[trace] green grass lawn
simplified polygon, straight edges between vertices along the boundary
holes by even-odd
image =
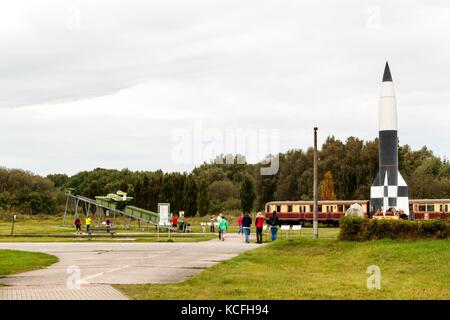
[[[63,215],[47,216],[29,216],[19,215],[14,227],[14,237],[10,236],[12,222],[5,218],[0,221],[0,242],[68,242],[89,241],[84,237],[78,238],[74,235],[75,229],[71,225],[73,220],[73,216],[68,216],[66,226],[62,226]],[[164,232],[160,234],[159,238],[155,235],[149,235],[143,234],[150,232],[155,233],[156,230],[154,226],[147,227],[142,224],[140,229],[136,221],[133,221],[130,229],[126,228],[126,224],[128,220],[122,217],[117,219],[116,223],[116,240],[105,234],[95,234],[90,241],[110,241],[121,242],[117,238],[128,239],[123,241],[128,241],[147,242],[163,242],[167,241],[190,242],[205,241],[216,237],[216,233],[209,233],[209,227],[204,229],[208,234],[199,235],[180,233],[171,233],[170,239],[168,234]],[[208,222],[209,217],[192,217],[185,220],[191,224],[192,233],[199,233],[204,232],[200,222]],[[312,237],[312,228],[305,228],[299,233],[292,232],[288,235],[284,234],[280,234],[281,238],[289,237],[291,239],[302,237]],[[320,228],[320,237],[328,239],[336,239],[338,230],[337,228]],[[237,216],[228,215],[229,227],[228,233],[236,233],[238,229],[237,224]],[[139,233],[143,233],[141,235],[119,235],[126,232]],[[94,227],[97,222],[94,218]]]
[[[180,242],[195,242],[208,240],[215,237],[215,234],[199,235],[194,235],[182,233],[175,233],[171,232],[170,239],[168,233],[162,232],[159,237],[156,235],[144,235],[149,232],[156,233],[155,227],[145,228],[143,225],[141,229],[134,220],[130,229],[126,228],[124,219],[117,219],[116,229],[117,235],[113,238],[106,234],[94,234],[90,240],[85,236],[79,238],[74,235],[75,229],[71,225],[73,218],[68,216],[66,226],[62,227],[62,216],[18,216],[17,220],[14,227],[14,237],[10,237],[12,223],[7,219],[0,220],[0,242],[63,242],[108,241],[121,242],[117,239],[125,239],[124,241],[128,242],[132,239],[137,242],[165,242],[169,241]],[[192,225],[193,232],[201,232],[200,222],[196,223],[199,218],[193,218]],[[126,232],[139,233],[143,234],[121,236],[120,233],[128,233]]]
[[[183,235],[167,237],[169,236],[159,236],[161,237],[153,236],[128,236],[128,237],[117,235],[114,237],[101,235],[101,236],[96,235],[91,238],[85,236],[81,237],[69,236],[30,236],[8,237],[0,237],[0,242],[195,242],[206,241],[216,237],[215,235],[197,236],[181,236]]]
[[[235,258],[217,265],[184,282],[175,284],[120,285],[116,287],[135,299],[320,299],[450,299],[450,240],[394,241],[385,240],[361,242],[349,242],[322,239],[317,241],[299,238],[298,239],[282,240],[243,254]],[[375,264],[381,268],[381,289],[367,289],[367,267]]]
[[[0,278],[10,274],[23,272],[46,267],[57,262],[58,261],[57,257],[50,255],[42,253],[31,252],[10,250],[0,250]]]

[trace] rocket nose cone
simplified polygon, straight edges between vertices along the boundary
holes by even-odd
[[[392,79],[390,69],[387,61],[386,60],[385,71],[384,69],[383,80],[381,81],[385,82],[390,81],[392,82]]]

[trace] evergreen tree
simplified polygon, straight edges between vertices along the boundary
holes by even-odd
[[[133,203],[135,206],[145,208],[145,206],[143,194],[143,185],[140,179],[138,179],[134,186],[132,195],[133,197]]]
[[[157,171],[157,174],[151,176],[149,180],[149,186],[148,193],[147,206],[146,208],[152,211],[156,212],[157,210],[157,205],[159,201],[160,192],[162,183],[162,175],[163,177],[162,171]]]
[[[164,203],[171,203],[172,198],[174,193],[172,180],[170,175],[169,174],[165,174],[162,179],[162,180],[159,197],[159,202]]]
[[[197,199],[198,211],[200,215],[200,216],[204,216],[208,213],[209,209],[209,203],[208,186],[205,180],[201,180],[199,184],[198,185],[198,194]]]
[[[183,191],[184,199],[184,206],[185,216],[187,217],[191,217],[196,215],[197,211],[197,189],[195,181],[193,175],[188,175],[186,178]]]
[[[253,181],[251,177],[249,176],[245,176],[242,181],[241,186],[240,197],[242,210],[245,212],[249,212],[252,210],[254,201],[256,196],[255,193]]]

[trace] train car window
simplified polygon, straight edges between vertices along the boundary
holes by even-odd
[[[419,204],[418,206],[418,210],[419,212],[423,212],[426,211],[426,205]]]
[[[343,205],[338,205],[337,208],[337,212],[344,212],[343,209]]]
[[[277,204],[276,209],[277,212],[281,212],[281,207],[282,206],[278,205]]]
[[[322,212],[322,205],[318,205],[318,212]]]
[[[426,211],[429,212],[434,212],[435,210],[434,209],[434,205],[428,205],[427,203],[426,207]]]
[[[267,205],[266,212],[270,212],[270,207],[271,206]]]
[[[286,211],[291,212],[292,212],[292,205],[288,205],[288,210]]]

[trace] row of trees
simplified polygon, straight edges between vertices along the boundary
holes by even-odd
[[[54,186],[54,184],[50,179],[41,177],[25,171],[13,169],[0,168],[0,208],[9,213],[18,212],[29,214],[54,214],[58,209],[58,203],[64,203],[64,193]]]
[[[276,175],[260,175],[261,164],[237,164],[217,164],[227,155],[221,155],[209,163],[205,163],[197,167],[190,173],[165,173],[161,171],[131,171],[127,169],[117,170],[97,168],[91,171],[84,171],[70,177],[63,174],[52,174],[44,178],[21,170],[0,169],[0,206],[3,210],[35,214],[39,213],[50,214],[61,210],[64,205],[64,189],[70,187],[76,189],[77,193],[91,198],[121,190],[133,197],[133,205],[156,211],[158,202],[170,202],[173,212],[184,211],[187,216],[234,210],[262,210],[266,202],[274,200],[311,200],[313,193],[313,149],[293,150],[279,154],[279,170]],[[319,152],[319,165],[318,170],[320,181],[319,195],[321,199],[368,199],[371,185],[378,170],[378,140],[364,141],[351,136],[344,142],[329,136]],[[410,198],[450,198],[450,165],[448,161],[437,157],[425,147],[419,150],[413,150],[407,145],[399,146],[399,167],[409,187]]]
[[[120,171],[98,168],[92,171],[84,171],[66,179],[53,175],[47,177],[51,180],[56,178],[59,182],[67,180],[59,186],[66,188],[74,188],[78,194],[93,198],[97,195],[103,195],[121,190],[133,197],[133,205],[155,211],[159,202],[170,202],[172,212],[184,211],[186,216],[205,215],[211,212],[217,212],[225,210],[235,210],[241,208],[246,211],[250,211],[253,207],[255,196],[253,179],[249,174],[242,176],[242,181],[232,181],[227,179],[226,174],[220,177],[221,180],[215,180],[214,172],[220,172],[213,166],[206,165],[205,170],[196,170],[192,173],[164,173],[159,170],[154,172],[144,171],[135,172],[125,169]]]

